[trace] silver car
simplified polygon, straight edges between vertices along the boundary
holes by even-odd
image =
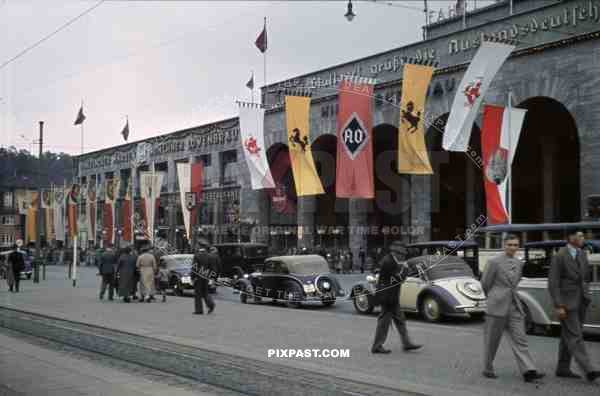
[[[529,334],[542,333],[548,333],[560,323],[555,315],[554,309],[548,289],[547,276],[550,268],[552,257],[565,243],[564,241],[543,241],[541,242],[532,242],[524,244],[525,252],[525,263],[523,269],[523,277],[518,287],[518,292],[526,311],[526,329]],[[589,285],[592,301],[587,311],[583,331],[593,333],[600,333],[600,254],[589,254],[588,256],[591,272],[591,281]]]

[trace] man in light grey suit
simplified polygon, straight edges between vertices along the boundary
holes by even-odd
[[[600,377],[600,371],[594,370],[584,344],[582,329],[587,308],[591,300],[588,285],[590,275],[589,266],[586,253],[582,251],[584,241],[583,232],[569,232],[567,246],[560,249],[558,253],[553,257],[550,271],[548,277],[548,287],[555,308],[556,314],[561,324],[561,334],[558,363],[556,373],[557,377],[576,378],[582,378],[570,370],[572,356],[585,373],[588,380],[593,381]]]
[[[488,378],[497,378],[493,368],[493,362],[503,334],[506,330],[509,336],[510,345],[517,361],[520,370],[526,382],[531,382],[544,377],[544,374],[537,371],[532,359],[528,350],[524,324],[525,314],[516,290],[521,277],[522,269],[522,263],[514,256],[519,247],[519,239],[514,235],[508,235],[504,243],[504,253],[493,258],[488,261],[481,280],[482,286],[487,296],[487,308],[484,332],[484,368],[483,375]]]

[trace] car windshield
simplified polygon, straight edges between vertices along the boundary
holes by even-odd
[[[245,256],[249,258],[266,257],[267,257],[267,247],[265,246],[249,246],[245,248]]]
[[[193,263],[193,255],[180,255],[163,257],[163,259],[166,264],[166,268],[170,271],[174,271],[180,273],[188,273],[190,270]]]
[[[467,276],[472,277],[473,273],[470,267],[466,263],[453,261],[455,262],[443,263],[445,262],[435,263],[431,264],[422,266],[422,270],[426,271],[426,276],[431,280],[436,280],[440,279],[458,277],[462,277]]]
[[[305,274],[322,273],[329,272],[329,268],[327,263],[323,258],[322,261],[318,260],[305,261],[301,262],[293,263],[287,263],[286,265],[290,273],[301,274]]]

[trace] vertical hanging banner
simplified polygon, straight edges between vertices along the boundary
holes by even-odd
[[[364,198],[369,199],[374,198],[374,186],[372,140],[372,112],[373,84],[357,84],[344,79],[339,86],[339,110],[337,118],[337,144],[336,167],[336,181],[335,188],[337,197],[346,198]]]
[[[310,126],[309,121],[310,97],[292,96],[285,96],[285,102],[286,122],[288,134],[288,140],[290,160],[294,177],[297,195],[300,196],[323,194],[324,190],[314,164],[310,139]]]
[[[269,196],[276,211],[281,214],[284,213],[294,213],[295,209],[292,200],[295,198],[292,184],[287,187],[283,184],[289,171],[291,173],[290,154],[281,149],[275,156],[270,167],[275,187],[267,189]]]
[[[72,239],[78,236],[78,223],[77,225],[78,217],[78,205],[80,197],[80,184],[74,183],[71,187],[67,198],[68,202],[68,221],[69,237]]]
[[[192,240],[193,227],[197,222],[197,214],[199,210],[202,189],[203,169],[202,163],[177,163],[177,172],[179,183],[180,196],[186,234],[188,241]]]
[[[53,239],[53,233],[54,229],[53,222],[53,200],[54,202],[53,194],[53,190],[49,189],[43,189],[42,192],[42,205],[44,216],[45,232],[47,244]]]
[[[113,198],[111,204],[112,215],[113,223],[113,231],[111,234],[111,243],[115,243],[116,228],[118,223],[117,218],[117,210],[116,212],[117,200],[120,198],[121,180],[120,178],[112,178],[112,190]]]
[[[487,213],[489,225],[509,223],[509,217],[506,203],[507,181],[514,157],[526,111],[525,109],[504,108],[499,106],[487,105],[484,108],[481,136],[483,160],[484,164],[483,171]]]
[[[64,209],[65,201],[65,191],[64,187],[57,186],[54,191],[53,213],[54,233],[55,239],[58,241],[64,241],[65,239]]]
[[[402,88],[398,142],[398,173],[402,174],[433,175],[425,142],[425,111],[424,111],[427,92],[434,70],[432,66],[409,64],[405,64],[403,69]]]
[[[96,184],[95,180],[90,179],[88,183],[87,191],[86,204],[86,224],[87,228],[88,240],[92,240],[94,245],[96,242],[96,205],[97,197]]]
[[[468,148],[472,127],[480,106],[490,84],[502,65],[514,49],[515,45],[497,42],[483,41],[479,49],[472,60],[458,88],[445,128],[442,145],[445,150],[465,152]]]
[[[115,196],[113,179],[105,179],[104,184],[104,194],[103,217],[103,234],[102,238],[105,243],[112,243],[114,231],[113,203],[115,199]]]
[[[264,188],[275,188],[272,176],[268,164],[264,142],[264,110],[260,105],[252,103],[238,102],[239,110],[239,119],[241,140],[244,154],[250,173],[252,189],[256,190]]]
[[[37,234],[37,225],[38,199],[38,191],[28,191],[28,205],[26,217],[26,228],[25,243],[26,245],[31,242],[36,242]]]
[[[147,227],[144,231],[149,239],[152,241],[154,240],[154,226],[157,208],[159,201],[163,178],[164,178],[164,172],[156,172],[146,171],[144,172],[140,172],[140,185],[142,198],[144,201],[144,209],[146,213]]]
[[[132,182],[133,180],[131,175],[127,181],[127,185],[125,195],[121,207],[121,214],[122,234],[121,239],[128,242],[133,243],[132,235],[132,220],[133,222],[131,211],[132,199],[133,195],[132,190],[133,187]]]

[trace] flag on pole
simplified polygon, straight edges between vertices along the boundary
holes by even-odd
[[[252,189],[256,190],[264,188],[275,188],[267,159],[264,141],[264,109],[259,105],[250,103],[238,102],[239,112],[239,120],[241,140],[245,157],[250,173]]]
[[[86,117],[83,112],[83,104],[82,104],[78,112],[74,125],[78,125],[83,124],[84,120],[85,122]]]
[[[490,225],[508,223],[509,219],[506,198],[508,176],[511,168],[526,110],[522,109],[506,108],[487,104],[484,108],[482,128],[481,132],[482,152],[484,165],[483,169],[488,221]]]
[[[260,50],[261,53],[265,53],[267,49],[267,35],[266,20],[266,16],[264,19],[264,25],[263,29],[257,38],[255,42],[256,47]]]
[[[297,195],[302,196],[308,195],[323,194],[324,192],[320,179],[315,168],[312,152],[312,142],[310,142],[310,125],[309,121],[310,101],[310,97],[294,96],[285,96],[285,102],[286,122],[288,134],[289,152]]]
[[[200,208],[200,202],[203,183],[202,184],[203,172],[203,166],[201,162],[198,163],[177,163],[177,173],[178,177],[182,212],[186,231],[186,236],[190,242],[192,238],[193,227],[197,221],[197,214]]]
[[[498,42],[484,41],[472,60],[459,86],[445,128],[443,139],[443,148],[448,151],[459,151],[464,152],[468,149],[472,126],[487,90],[498,71],[515,47],[514,45]]]
[[[129,127],[128,118],[126,122],[126,123],[121,132],[122,135],[125,141],[129,140],[128,139],[129,133]]]
[[[404,174],[433,175],[425,142],[425,130],[424,126],[425,112],[424,112],[427,90],[433,74],[434,68],[427,65],[405,64],[403,72],[402,89],[398,143],[398,173]]]
[[[372,140],[372,110],[373,84],[356,84],[345,79],[339,86],[339,110],[337,118],[337,144],[336,167],[336,181],[335,188],[337,197],[346,198],[361,198],[370,199],[374,197],[374,186]]]
[[[251,90],[255,89],[254,88],[254,76],[253,71],[249,80],[246,84],[246,87]]]

